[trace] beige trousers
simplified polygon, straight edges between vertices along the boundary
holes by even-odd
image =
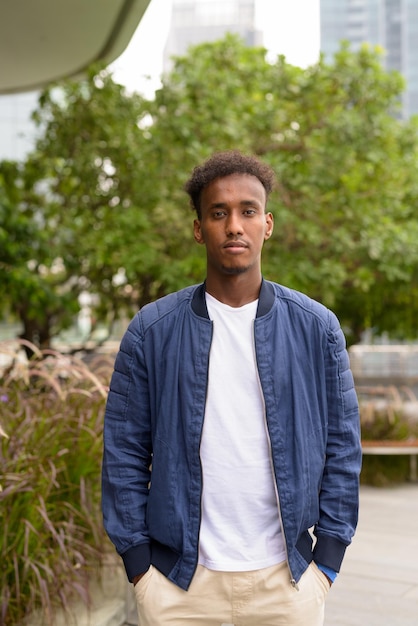
[[[329,586],[327,579],[314,563],[310,565],[298,583],[298,589],[291,585],[289,572],[286,562],[260,570],[245,572],[221,572],[209,570],[202,566],[198,566],[188,591],[184,591],[172,583],[153,566],[149,570],[135,587],[135,592],[140,626],[318,626],[323,626],[324,618],[324,605]]]

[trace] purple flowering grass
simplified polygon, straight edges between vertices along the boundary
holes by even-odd
[[[0,380],[0,563],[0,587],[2,591],[0,602],[0,623],[5,626],[20,623],[34,611],[42,613],[42,623],[48,626],[54,624],[54,612],[58,605],[68,610],[73,598],[77,597],[89,604],[89,578],[97,579],[97,571],[106,555],[105,547],[110,546],[102,528],[100,505],[100,476],[104,406],[113,362],[109,357],[96,357],[88,367],[81,359],[50,352],[40,354],[36,355],[25,368],[11,369]]]

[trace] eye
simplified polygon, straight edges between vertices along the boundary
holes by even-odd
[[[216,210],[215,212],[214,210],[212,214],[213,218],[218,219],[224,216],[225,216],[226,212],[223,210]]]

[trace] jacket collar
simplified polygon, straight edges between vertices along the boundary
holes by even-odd
[[[274,289],[272,283],[263,279],[261,286],[256,317],[261,317],[269,312],[274,302]],[[206,290],[206,284],[202,282],[195,290],[193,296],[191,305],[194,312],[201,317],[209,319],[209,315],[207,310],[205,294]]]

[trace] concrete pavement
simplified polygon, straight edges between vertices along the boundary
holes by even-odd
[[[352,544],[347,551],[342,570],[328,597],[325,626],[418,626],[418,484],[410,484],[397,487],[385,488],[362,487],[361,492],[359,526]]]

